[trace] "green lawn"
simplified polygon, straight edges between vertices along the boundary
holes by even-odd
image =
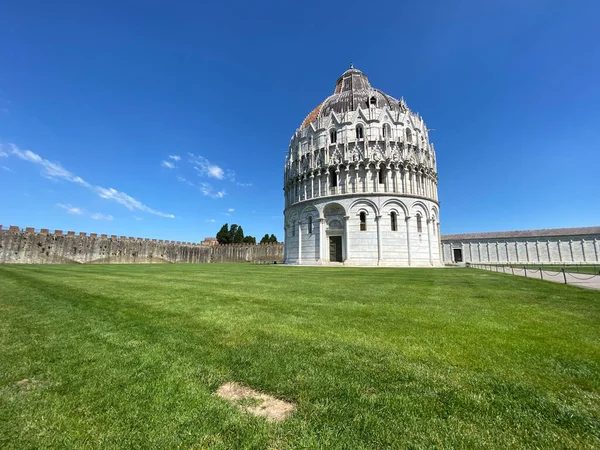
[[[600,448],[600,292],[531,279],[471,269],[394,269],[318,268],[217,264],[197,265],[130,265],[0,266],[0,449],[54,448],[223,448],[341,448]],[[244,414],[213,394],[226,381],[236,381],[295,403],[298,409],[287,421],[276,423]]]

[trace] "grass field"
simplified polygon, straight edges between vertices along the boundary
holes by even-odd
[[[600,448],[600,293],[559,284],[472,269],[361,269],[206,264],[202,265],[0,266],[0,449],[56,448],[183,448],[206,449],[369,448]],[[219,385],[232,380],[297,404],[297,411],[284,422],[271,422],[243,413],[214,394]]]

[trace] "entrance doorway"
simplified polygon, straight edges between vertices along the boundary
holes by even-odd
[[[458,263],[463,261],[462,254],[462,249],[453,249],[454,261],[454,262]]]
[[[330,254],[329,258],[330,262],[343,262],[342,255],[342,236],[329,236],[329,246]]]

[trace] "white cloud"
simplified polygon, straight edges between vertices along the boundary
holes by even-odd
[[[50,179],[62,179],[89,188],[102,198],[113,200],[131,210],[137,210],[168,218],[174,218],[175,216],[171,214],[167,214],[153,209],[147,206],[125,193],[116,190],[112,188],[105,188],[101,186],[91,185],[80,177],[73,174],[66,169],[59,163],[50,161],[43,158],[39,155],[28,150],[22,150],[13,144],[9,144],[12,150],[12,153],[22,159],[43,166],[42,175]]]
[[[225,178],[225,172],[222,168],[217,165],[210,163],[206,158],[189,153],[190,158],[190,162],[194,167],[194,169],[198,171],[201,176],[206,176],[217,179],[221,180]]]
[[[226,195],[225,191],[221,190],[222,191],[215,191],[211,185],[203,182],[204,183],[200,183],[199,188],[203,195],[208,196],[214,198],[222,198]]]
[[[22,150],[13,144],[9,144],[12,150],[12,154],[13,154],[22,159],[43,166],[42,175],[51,180],[62,179],[87,187],[92,187],[81,178],[73,174],[66,169],[59,163],[50,161],[43,158],[39,155],[28,150]]]
[[[178,155],[169,155],[169,158],[175,161],[180,161],[181,159],[182,158]]]
[[[113,200],[131,210],[139,210],[163,217],[170,218],[174,218],[174,215],[161,212],[153,209],[143,204],[137,200],[123,192],[118,191],[112,188],[104,188],[96,185],[94,189],[100,197]]]
[[[230,212],[230,213],[235,211],[234,208],[230,208],[229,207],[228,212]]]
[[[77,215],[81,215],[85,212],[81,208],[75,207],[69,204],[67,204],[57,203],[56,205],[61,208],[66,210],[69,214]]]
[[[172,163],[168,161],[163,160],[161,163],[162,166],[170,169],[174,169],[176,167],[175,164]]]
[[[113,220],[113,216],[111,215],[106,215],[99,213],[93,213],[89,215],[91,216],[90,217],[95,220]]]
[[[236,182],[236,185],[243,187],[250,187],[254,185],[251,183],[242,183]]]
[[[89,217],[95,220],[113,220],[113,215],[107,215],[100,213],[89,213],[84,209],[67,204],[58,203],[55,205],[67,211],[67,213],[75,215],[85,215],[83,214],[89,215]]]
[[[13,170],[6,166],[2,166],[2,169],[9,172],[13,172]]]
[[[177,176],[177,181],[187,184],[191,186],[195,187],[195,184],[191,182],[185,178],[180,176]]]
[[[144,221],[142,220],[144,219],[138,216],[133,216],[134,220],[140,221]]]
[[[212,223],[216,222],[215,219],[206,219],[206,222]]]
[[[8,153],[7,153],[0,149],[0,158],[3,157],[8,157]]]

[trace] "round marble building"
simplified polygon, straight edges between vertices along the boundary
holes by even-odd
[[[305,119],[291,139],[284,172],[285,212],[285,263],[307,265],[333,264],[395,266],[442,266],[439,226],[439,205],[437,191],[436,155],[423,119],[407,107],[403,99],[398,100],[372,87],[365,74],[352,67],[337,80],[334,93],[317,106]]]

